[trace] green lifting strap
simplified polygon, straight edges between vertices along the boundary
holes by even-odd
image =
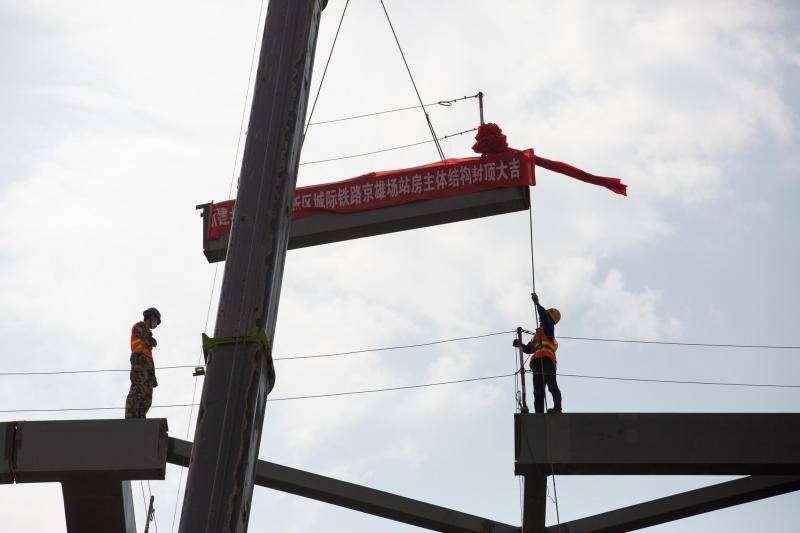
[[[270,343],[265,330],[261,329],[258,334],[250,336],[230,337],[223,337],[215,338],[209,337],[206,333],[202,333],[202,347],[205,358],[207,359],[209,350],[216,346],[227,344],[252,343],[262,344],[267,355],[269,384],[268,393],[271,392],[274,386],[276,377]]]

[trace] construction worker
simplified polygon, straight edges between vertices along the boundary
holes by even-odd
[[[153,337],[152,332],[161,322],[161,314],[156,308],[150,307],[143,312],[143,320],[133,325],[131,332],[131,354],[130,358],[131,366],[130,377],[131,385],[126,401],[126,408],[125,418],[145,418],[152,403],[153,388],[158,386],[155,373],[152,351],[157,345],[157,340]]]
[[[548,409],[548,413],[562,413],[562,396],[556,381],[556,355],[558,344],[554,332],[554,326],[560,321],[561,315],[557,308],[545,309],[540,303],[536,293],[532,293],[532,299],[536,306],[540,324],[530,342],[522,347],[524,353],[533,354],[530,360],[530,368],[533,375],[534,403],[535,413],[544,413],[545,383],[552,396],[554,405]],[[519,339],[514,339],[513,343],[514,347],[519,347]]]

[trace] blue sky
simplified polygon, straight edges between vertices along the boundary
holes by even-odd
[[[386,2],[425,102],[485,92],[487,119],[499,123],[512,144],[602,175],[621,176],[631,189],[628,199],[541,169],[532,192],[535,220],[536,285],[544,303],[562,309],[561,335],[720,343],[800,345],[794,302],[800,297],[797,199],[799,190],[800,9],[792,2]],[[119,4],[75,0],[57,3],[0,1],[0,113],[5,127],[0,130],[0,331],[6,340],[0,371],[126,367],[129,326],[152,304],[165,313],[156,358],[160,367],[196,362],[210,300],[215,310],[214,269],[202,258],[197,203],[224,199],[240,162],[235,156],[259,9],[258,0]],[[527,212],[289,252],[275,342],[277,355],[297,355],[420,342],[508,330],[532,324]],[[497,380],[423,390],[269,404],[260,457],[510,523],[519,523],[518,483],[513,474],[513,382]],[[309,362],[279,362],[275,398],[502,374],[514,370],[510,336],[499,336],[414,350],[370,353]],[[797,350],[744,350],[608,344],[564,339],[559,354],[560,373],[665,379],[800,384]],[[320,120],[415,104],[415,96],[377,1],[352,0],[314,116]],[[798,389],[760,389],[599,381],[561,377],[565,410],[588,412],[796,412]],[[0,379],[1,409],[123,405],[128,383],[124,373]],[[557,481],[562,521],[719,481],[716,477],[561,478]],[[420,112],[406,112],[310,128],[301,162],[416,142],[429,135]],[[255,490],[251,527],[287,531],[405,531],[407,526],[264,489]],[[659,531],[793,531],[799,496],[787,495],[654,528]],[[13,531],[64,531],[58,485],[0,486],[0,511]],[[432,144],[334,163],[301,166],[298,184],[311,184],[434,161]],[[477,126],[475,100],[429,109],[440,136]],[[195,382],[189,371],[161,371],[155,404],[189,403]],[[181,470],[170,467],[166,481],[153,483],[160,529],[170,528]],[[316,58],[315,89],[345,2],[332,0],[324,14]],[[3,420],[122,416],[120,411],[4,414]],[[172,436],[192,435],[188,409],[160,409],[150,415],[168,417]],[[442,142],[447,156],[469,156],[472,138],[461,136]],[[35,502],[42,508],[33,519],[26,510]]]

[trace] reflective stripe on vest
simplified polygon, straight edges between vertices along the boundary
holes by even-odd
[[[134,332],[135,328],[135,324],[131,331],[131,353],[141,353],[148,357],[152,359],[152,352],[150,347],[146,343],[136,336]]]
[[[532,339],[534,350],[533,358],[536,359],[547,357],[556,363],[556,354],[558,347],[558,343],[555,338],[549,339],[544,332],[543,327],[540,326],[537,330],[535,335]]]

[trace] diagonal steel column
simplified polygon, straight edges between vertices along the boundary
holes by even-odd
[[[240,338],[238,343],[213,346],[207,354],[207,371],[201,401],[180,526],[181,533],[245,532],[247,528],[267,394],[272,387],[271,356],[263,343],[243,338],[265,333],[270,345],[273,340],[290,224],[290,216],[320,17],[326,0],[271,0],[268,7],[234,217],[215,330],[215,338]]]
[[[381,517],[432,530],[453,533],[519,533],[521,528],[386,492],[297,469],[259,460],[256,472],[256,484],[262,486]],[[193,443],[170,437],[167,459],[170,463],[187,466]],[[540,526],[544,527],[543,515]]]
[[[750,476],[677,494],[600,514],[564,523],[546,528],[547,533],[608,533],[632,531],[692,516],[795,491],[800,489],[800,476]]]

